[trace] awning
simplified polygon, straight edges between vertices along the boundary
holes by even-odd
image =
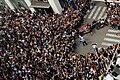
[[[31,6],[29,7],[38,8],[49,8],[50,6],[50,4],[46,2],[32,2]]]

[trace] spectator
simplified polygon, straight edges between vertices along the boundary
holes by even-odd
[[[88,45],[86,39],[83,37],[82,36],[80,40],[83,44],[83,46]]]

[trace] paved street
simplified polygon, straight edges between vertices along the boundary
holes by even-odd
[[[93,48],[92,47],[92,43],[97,43],[97,47],[101,47],[101,43],[102,43],[107,31],[108,31],[109,27],[105,27],[99,30],[94,30],[92,36],[90,33],[85,35],[84,37],[87,39],[88,45],[87,46],[83,46],[81,42],[80,44],[80,39],[77,39],[77,49],[76,50],[78,54],[85,54],[89,52],[94,52]]]
[[[105,48],[113,44],[115,44],[119,42],[120,42],[120,31],[118,30],[112,29],[108,26],[105,26],[105,27],[99,30],[93,30],[93,34],[91,35],[90,33],[85,35],[84,37],[87,39],[88,44],[87,46],[83,46],[80,42],[80,39],[75,40],[77,41],[77,47],[76,52],[79,54],[85,54],[89,52],[94,52],[92,48],[92,43],[97,43],[97,46],[98,48],[101,47]],[[85,24],[90,23],[94,20],[97,20],[101,18],[105,18],[107,16],[106,14],[106,10],[107,8],[103,2],[96,2],[96,5],[95,6],[91,6],[91,10],[87,12],[87,15],[85,17],[85,21],[83,25],[87,25]],[[118,35],[115,34],[119,33],[118,34]]]
[[[96,2],[95,3],[94,7],[93,5],[90,6],[90,10],[88,10],[88,11],[85,17],[84,16],[85,20],[85,24],[88,23],[90,23],[94,20],[99,20],[101,18],[105,18],[107,16],[106,11],[107,8],[105,4],[103,3],[105,2],[98,2],[100,1]]]
[[[92,47],[92,43],[97,43],[97,47],[101,47],[101,43],[102,43],[106,35],[107,30],[108,32],[109,27],[107,26],[99,30],[94,29],[96,30],[93,30],[93,34],[87,34],[84,36],[86,39],[88,43],[88,45],[87,46],[83,46],[81,42],[80,44],[80,39],[75,40],[77,41],[77,47],[76,52],[79,54],[85,54],[89,52],[94,52],[93,48]],[[85,24],[90,23],[94,20],[98,20],[98,19],[106,17],[106,9],[107,9],[104,3],[102,2],[94,2],[97,4],[94,6],[91,5],[91,10],[87,12],[86,16],[85,17],[84,16],[85,20],[83,25],[87,25]]]
[[[104,39],[101,45],[104,47],[111,46],[109,45],[115,44],[120,42],[120,30],[108,29],[108,30]]]
[[[82,54],[85,55],[85,54],[90,52],[94,52],[94,49],[92,47],[92,43],[97,43],[97,46],[98,48],[101,47],[105,48],[113,44],[119,43],[120,41],[120,31],[118,30],[112,29],[108,26],[105,26],[105,27],[99,30],[94,29],[93,32],[93,34],[91,34],[89,33],[84,36],[86,38],[88,45],[84,46],[82,45],[84,44],[80,43],[80,39],[78,39],[76,40],[77,44],[77,48],[76,51],[78,54]],[[107,8],[103,2],[96,2],[96,5],[95,6],[91,6],[91,10],[86,13],[88,14],[84,17],[85,19],[83,26],[84,25],[88,24],[86,23],[90,23],[94,20],[97,20],[101,18],[105,18],[107,16],[106,11]],[[116,76],[118,77],[113,77],[116,78],[118,80],[120,80],[120,75]]]
[[[92,20],[90,19],[97,20],[101,18],[104,18],[108,15],[105,13],[107,8],[102,1],[101,5],[96,3],[96,5],[94,6],[90,5],[92,6],[90,6],[91,10],[87,12],[89,13],[85,16],[85,19],[89,20],[88,19]],[[103,4],[103,5],[102,6],[102,4]]]

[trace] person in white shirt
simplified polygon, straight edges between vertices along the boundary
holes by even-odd
[[[92,46],[95,52],[98,53],[97,43],[92,43]]]
[[[83,46],[88,45],[86,39],[84,37],[80,37],[80,42],[84,43],[83,44]]]

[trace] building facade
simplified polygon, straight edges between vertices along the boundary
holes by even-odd
[[[0,0],[0,10],[2,10],[4,8],[8,8],[13,10],[19,8],[23,8],[28,9],[32,12],[35,12],[37,10],[41,10],[45,12],[49,11],[47,12],[51,11],[52,13],[52,11],[56,13],[61,14],[62,10],[63,10],[60,4],[59,0]]]
[[[28,9],[32,12],[39,11],[41,11],[47,14],[47,13],[54,12],[58,14],[61,14],[63,10],[62,5],[63,4],[65,3],[63,2],[67,0],[0,0],[0,10],[7,9],[12,9],[13,10],[19,8],[23,8]],[[115,1],[120,2],[120,0],[106,0],[109,2],[117,2]],[[104,0],[91,0],[94,1],[106,1]]]

